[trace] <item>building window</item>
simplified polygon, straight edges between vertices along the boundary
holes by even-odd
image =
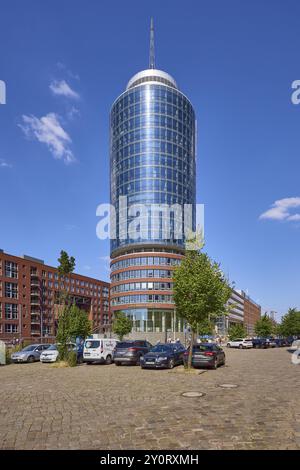
[[[13,278],[17,279],[18,277],[18,267],[17,263],[12,262],[8,261],[5,261],[5,277]]]
[[[14,320],[18,319],[18,304],[14,304],[6,303],[5,306],[5,319],[8,320]]]
[[[18,299],[18,285],[15,283],[5,282],[5,297],[10,298]]]
[[[5,333],[9,333],[10,334],[14,333],[18,333],[18,325],[12,324],[5,324]]]

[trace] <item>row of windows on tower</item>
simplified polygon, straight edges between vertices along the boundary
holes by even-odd
[[[146,153],[154,153],[158,152],[162,154],[166,154],[175,155],[180,158],[186,156],[191,153],[194,149],[194,141],[190,141],[183,138],[180,145],[170,143],[163,140],[154,140],[149,139],[136,142],[134,144],[130,144],[119,147],[113,145],[112,150],[112,155],[119,159],[125,158],[130,155]]]
[[[155,114],[151,114],[149,115],[140,115],[130,119],[126,121],[120,121],[120,125],[112,125],[111,129],[113,139],[118,138],[123,134],[129,132],[134,129],[140,128],[144,128],[157,127],[167,128],[171,130],[175,130],[180,133],[186,136],[187,128],[193,129],[194,123],[193,118],[184,123],[173,117],[173,118],[165,115]]]
[[[113,199],[125,195],[133,195],[133,193],[145,192],[150,191],[167,192],[172,195],[183,196],[185,202],[189,202],[193,198],[195,193],[194,188],[187,187],[183,184],[178,184],[177,182],[167,181],[163,179],[156,179],[144,179],[128,182],[130,183],[119,184],[115,191],[112,188],[112,195]],[[177,197],[174,203],[176,203],[179,197]],[[186,184],[188,184],[188,179],[186,179]]]
[[[114,149],[118,150],[127,144],[142,140],[153,140],[155,139],[173,143],[185,147],[188,142],[193,142],[194,138],[194,130],[190,128],[186,127],[182,134],[177,131],[175,131],[161,127],[145,127],[141,128],[135,129],[115,138],[113,144]]]
[[[171,117],[175,117],[180,121],[185,124],[193,122],[194,118],[194,112],[184,112],[181,108],[158,101],[151,101],[149,102],[141,102],[133,106],[128,107],[125,112],[124,110],[114,114],[111,120],[111,124],[114,126],[118,126],[120,123],[132,118],[135,116],[146,114],[148,116],[152,114],[156,114],[167,115]]]
[[[194,112],[191,103],[178,91],[174,89],[170,90],[168,87],[161,85],[157,84],[149,84],[142,86],[138,87],[123,94],[115,103],[112,109],[112,116],[116,113],[121,111],[133,104],[138,103],[142,101],[151,101],[162,100],[167,103],[175,105],[187,112]]]
[[[186,174],[193,175],[195,170],[195,162],[191,159],[184,161],[173,156],[167,156],[155,154],[146,154],[142,155],[137,155],[133,157],[127,158],[119,162],[114,159],[112,161],[112,175],[115,176],[120,172],[126,171],[132,169],[129,171],[135,171],[136,168],[140,167],[144,167],[146,172],[150,167],[159,168],[165,168],[166,170],[170,169],[177,172],[182,170]]]

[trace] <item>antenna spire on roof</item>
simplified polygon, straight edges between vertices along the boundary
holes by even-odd
[[[151,18],[150,33],[150,45],[149,64],[149,68],[151,69],[155,69],[155,55],[154,36],[154,27],[153,18]]]

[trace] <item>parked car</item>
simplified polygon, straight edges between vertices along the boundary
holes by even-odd
[[[215,369],[220,365],[225,365],[225,353],[222,348],[218,345],[214,343],[198,343],[193,346],[192,359],[192,367],[209,367]],[[184,364],[188,364],[189,351],[189,347],[184,354]]]
[[[183,355],[186,350],[181,343],[171,343],[169,344],[158,344],[152,348],[149,352],[140,358],[140,364],[142,369],[147,368],[167,368],[172,369],[176,365],[183,364]]]
[[[253,347],[257,349],[267,348],[268,347],[266,338],[254,338],[253,340],[252,338]]]
[[[246,349],[251,348],[253,347],[253,343],[251,339],[246,339],[241,338],[237,339],[230,341],[227,342],[227,347],[232,348]]]
[[[11,359],[14,363],[27,362],[33,363],[31,362],[39,361],[41,353],[49,347],[49,344],[34,344],[25,347],[21,351],[12,353],[11,358]]]
[[[113,357],[114,362],[116,366],[123,364],[129,364],[140,365],[140,361],[141,357],[148,353],[153,347],[148,341],[142,340],[137,340],[133,341],[126,341],[118,342],[114,350]]]
[[[294,340],[289,348],[289,350],[293,351],[297,351],[295,350],[300,349],[300,339],[296,339],[298,340]]]
[[[265,338],[258,338],[252,339],[253,347],[262,349],[278,347],[281,343],[277,340],[271,337],[267,337]]]
[[[84,343],[83,356],[83,361],[88,364],[95,363],[100,363],[111,364],[113,361],[113,352],[115,348],[118,341],[114,339],[102,338],[98,338],[94,336],[94,337],[86,339]]]
[[[272,338],[273,337],[269,337],[267,338],[266,339],[266,344],[268,348],[273,348],[277,347],[276,339]]]
[[[40,361],[44,363],[53,363],[57,361],[59,355],[58,344],[52,344],[46,350],[41,353],[40,357]],[[82,363],[83,361],[83,350],[74,343],[68,343],[68,351],[75,351],[77,354],[77,363]]]

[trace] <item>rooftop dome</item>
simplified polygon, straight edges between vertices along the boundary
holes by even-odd
[[[127,85],[126,90],[146,82],[158,82],[177,89],[178,88],[176,83],[172,76],[165,72],[154,68],[149,68],[151,69],[144,70],[134,75],[129,81]]]

